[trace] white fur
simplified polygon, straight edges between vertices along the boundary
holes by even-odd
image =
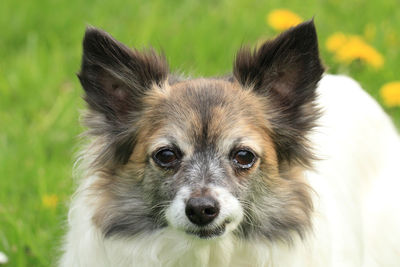
[[[400,148],[400,140],[390,120],[374,100],[365,93],[356,82],[346,77],[327,75],[321,80],[318,90],[320,106],[324,109],[324,114],[320,120],[320,126],[311,138],[322,160],[318,162],[315,171],[310,171],[305,175],[310,185],[317,193],[314,200],[316,209],[313,215],[314,231],[304,240],[296,239],[291,247],[277,242],[271,243],[265,240],[247,242],[238,240],[229,232],[220,238],[209,240],[200,240],[168,227],[155,233],[138,236],[130,239],[103,239],[101,233],[93,225],[91,221],[92,212],[91,205],[97,199],[86,190],[97,177],[88,177],[82,180],[78,191],[72,203],[69,216],[69,231],[66,237],[65,250],[60,266],[66,267],[85,266],[103,267],[145,266],[222,266],[317,267],[334,267],[359,266],[366,267],[383,266],[388,267],[400,266],[400,164],[399,160]],[[171,211],[170,216],[179,216],[176,211]]]
[[[219,214],[211,224],[206,226],[209,228],[214,228],[222,225],[227,220],[231,221],[227,225],[223,235],[227,235],[237,227],[243,218],[243,210],[238,200],[224,188],[216,186],[208,186],[211,195],[216,199],[220,206]],[[198,231],[199,227],[189,221],[185,213],[185,200],[189,199],[191,192],[187,187],[182,187],[178,192],[171,204],[166,210],[166,219],[168,223],[172,228],[184,231],[189,229]]]

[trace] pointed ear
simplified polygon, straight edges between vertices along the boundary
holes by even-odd
[[[284,32],[276,38],[266,42],[257,49],[253,51],[247,48],[241,49],[237,54],[234,66],[234,77],[243,87],[250,88],[259,95],[264,96],[267,100],[266,105],[270,111],[271,123],[279,159],[288,162],[296,161],[305,165],[309,165],[312,156],[305,136],[312,128],[319,113],[314,104],[316,96],[315,90],[324,70],[320,61],[319,57],[317,36],[313,20],[301,24]]]
[[[83,53],[81,70],[78,76],[85,92],[85,99],[89,106],[90,111],[103,115],[105,122],[113,128],[120,126],[128,122],[134,113],[139,111],[141,107],[141,99],[146,92],[154,84],[160,84],[165,80],[168,74],[168,66],[164,57],[158,55],[151,49],[144,52],[140,52],[136,50],[132,50],[116,40],[107,33],[101,30],[91,27],[87,27],[83,42]]]

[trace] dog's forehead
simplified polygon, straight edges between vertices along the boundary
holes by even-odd
[[[230,146],[234,142],[250,143],[259,138],[257,132],[264,122],[262,119],[263,108],[255,95],[236,84],[225,80],[215,79],[196,79],[169,85],[163,89],[159,96],[160,99],[157,104],[153,118],[159,121],[162,126],[157,130],[157,134],[153,146],[159,146],[172,140],[176,143],[181,146],[191,147],[196,150],[207,148],[212,148],[224,146]]]
[[[233,104],[234,96],[238,96],[241,92],[237,83],[235,83],[220,79],[209,79],[201,78],[199,79],[188,80],[173,84],[169,88],[170,96],[169,94],[168,100],[173,102],[178,101],[183,101],[186,103],[191,104],[192,108],[200,112],[206,110],[211,107],[228,105]]]
[[[169,108],[174,108],[174,115],[178,116],[182,116],[182,119],[187,120],[188,124],[184,126],[189,126],[194,134],[208,135],[210,137],[221,131],[228,125],[235,121],[239,120],[244,114],[246,110],[244,102],[248,102],[244,94],[239,90],[235,84],[228,82],[215,79],[199,79],[180,83],[175,85],[170,88],[170,96],[167,101],[170,102]],[[238,101],[238,97],[243,100]],[[173,117],[173,122],[177,122]],[[190,129],[184,128],[185,131]]]

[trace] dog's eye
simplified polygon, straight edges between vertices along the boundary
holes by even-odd
[[[251,151],[242,149],[233,153],[233,155],[232,160],[235,165],[243,169],[247,169],[252,167],[254,163],[256,158],[254,154]]]
[[[153,157],[154,160],[159,166],[168,168],[171,167],[175,166],[175,165],[178,161],[179,158],[177,153],[173,150],[168,148],[158,150],[155,154],[154,152]]]

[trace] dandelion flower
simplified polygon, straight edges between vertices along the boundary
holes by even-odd
[[[54,194],[50,194],[52,195],[46,195],[42,196],[42,205],[47,208],[53,209],[56,208],[59,200],[58,196]]]
[[[374,67],[378,68],[382,67],[384,61],[382,55],[378,52],[372,47],[364,42],[360,37],[356,36],[352,36],[337,52],[337,56],[338,60],[349,63],[352,61],[359,59],[364,61]]]
[[[384,61],[383,56],[376,50],[371,46],[366,43],[360,36],[354,35],[346,35],[342,33],[336,33],[327,38],[326,46],[328,50],[335,53],[335,57],[339,62],[343,62],[348,64],[355,60],[360,60],[370,65],[375,68],[382,68]]]
[[[382,98],[385,105],[389,107],[391,107],[400,106],[400,81],[396,81],[384,84],[380,90],[380,94]]]
[[[302,22],[302,19],[296,14],[288,10],[284,9],[278,9],[269,13],[266,18],[266,21],[270,26],[276,30],[280,31],[285,30],[298,24]]]
[[[336,33],[332,35],[327,39],[326,44],[327,49],[331,52],[335,52],[339,50],[348,40],[348,38],[345,34],[341,33]]]

